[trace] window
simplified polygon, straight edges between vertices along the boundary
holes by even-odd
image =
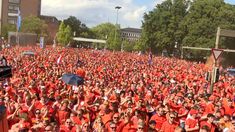
[[[8,13],[18,13],[19,6],[14,4],[9,4],[8,9]]]
[[[20,2],[20,0],[9,0],[9,3],[15,3],[19,4]]]
[[[8,9],[9,7],[9,10],[14,10],[14,6],[13,5],[9,5]]]
[[[11,18],[9,20],[8,18],[8,23],[11,24],[16,24],[16,20]]]

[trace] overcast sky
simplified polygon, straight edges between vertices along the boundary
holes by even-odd
[[[122,28],[127,27],[141,28],[141,22],[143,18],[143,14],[151,10],[155,7],[156,4],[160,3],[165,0],[42,0],[42,15],[46,15],[55,16],[60,20],[68,18],[70,16],[75,16],[89,27],[92,27],[102,23],[107,22],[116,23],[117,11],[115,8],[117,6],[123,7],[119,10],[119,18],[118,23],[120,23]],[[224,0],[227,2],[233,4],[235,4],[235,0]]]

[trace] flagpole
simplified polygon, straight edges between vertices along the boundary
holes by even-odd
[[[18,7],[17,21],[17,28],[16,37],[17,45],[20,46],[19,37],[19,32],[21,24],[21,15],[20,10]]]

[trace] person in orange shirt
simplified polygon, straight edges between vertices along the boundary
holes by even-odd
[[[60,132],[76,132],[76,127],[73,126],[73,124],[72,120],[68,118],[68,120],[67,118],[63,126],[62,124],[60,127]]]
[[[162,125],[161,130],[160,128],[160,132],[174,132],[176,128],[178,125],[175,121],[176,117],[177,118],[175,113],[173,112],[169,112],[166,117],[167,117],[167,121],[165,121]]]
[[[165,106],[162,105],[158,106],[157,111],[157,113],[156,114],[152,116],[150,120],[154,120],[156,123],[156,130],[160,130],[162,126],[162,125],[166,120],[166,118],[164,114],[164,107]]]
[[[203,126],[207,126],[210,130],[210,132],[215,132],[215,130],[216,126],[213,124],[215,117],[213,114],[208,114],[207,117],[207,121],[202,121],[200,124],[201,129]]]
[[[235,111],[235,107],[233,105],[233,101],[230,99],[228,99],[227,102],[227,104],[224,104],[225,114],[227,114],[231,116],[232,116],[232,115]]]
[[[199,127],[198,120],[196,119],[198,111],[193,109],[192,109],[189,114],[191,115],[186,119],[186,121],[185,128],[187,132],[194,132],[199,130]]]

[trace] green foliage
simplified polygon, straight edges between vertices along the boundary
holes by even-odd
[[[162,4],[158,4],[154,9],[154,10],[144,15],[143,28],[143,35],[142,33],[143,43],[148,47],[155,50],[153,51],[167,49],[171,53],[173,52],[175,43],[176,41],[181,46],[206,47],[214,48],[217,27],[221,27],[223,29],[230,29],[235,30],[235,6],[230,5],[225,3],[224,0],[195,0],[191,2],[188,0],[165,0]],[[220,43],[220,48],[228,48],[235,49],[235,45],[229,47],[229,43],[234,43],[234,39],[223,38]],[[199,51],[195,52],[190,52],[195,56],[205,56],[209,54],[209,53]]]
[[[64,20],[64,24],[67,26],[68,24],[71,28],[71,32],[73,33],[77,33],[75,35],[75,37],[87,37],[85,38],[92,37],[93,35],[92,33],[87,26],[80,21],[80,20],[73,16],[70,16],[68,19]]]
[[[66,46],[66,44],[67,44],[71,41],[72,37],[72,28],[71,30],[70,26],[66,25],[68,26],[66,26],[63,21],[60,25],[59,30],[57,34],[57,38],[59,42],[62,46]]]
[[[120,27],[114,25],[110,23],[104,23],[102,24],[95,26],[97,27],[92,28],[92,30],[95,36],[95,38],[100,39],[102,39],[107,40],[107,48],[113,50],[121,50],[121,45],[122,41],[121,43]],[[115,35],[116,33],[116,37],[115,39]]]
[[[94,27],[91,29],[93,32],[95,36],[95,38],[100,39],[107,39],[108,35],[109,37],[112,31],[113,33],[113,29],[115,29],[115,25],[114,25],[110,23],[105,23],[98,25]]]
[[[152,49],[154,51],[166,49],[171,52],[173,48],[174,49],[175,42],[181,43],[184,33],[180,24],[183,19],[186,15],[189,2],[186,0],[166,0],[161,4],[157,5],[155,9],[147,14],[144,15],[143,30],[143,35],[142,33],[143,38],[143,42],[145,43],[147,47]]]
[[[47,30],[48,26],[47,25],[44,21],[37,17],[33,16],[29,16],[29,17],[24,18],[22,22],[21,32],[30,33],[34,33],[41,36],[47,36],[48,32]]]
[[[123,50],[129,52],[133,51],[134,49],[135,44],[136,43],[125,40],[123,40],[122,42]]]
[[[16,32],[16,25],[10,24],[5,24],[7,25],[3,25],[2,30],[2,35],[4,38],[8,38],[8,32],[12,32],[10,31],[15,32]]]

